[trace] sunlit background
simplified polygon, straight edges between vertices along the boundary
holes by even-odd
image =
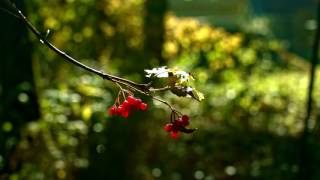
[[[316,77],[312,117],[307,127],[313,132],[307,143],[310,158],[302,165],[301,146],[306,145],[299,140],[304,128],[311,51],[317,26],[316,14],[317,0],[89,0],[66,0],[52,1],[30,0],[16,2],[34,25],[44,34],[49,30],[47,39],[70,55],[97,69],[139,82],[146,82],[143,69],[161,66],[178,67],[192,73],[197,78],[196,87],[205,94],[205,99],[200,103],[190,98],[178,97],[170,93],[160,93],[160,97],[170,102],[183,113],[191,116],[191,127],[199,128],[192,134],[182,134],[179,139],[172,139],[162,128],[170,119],[170,110],[162,104],[142,95],[136,94],[149,104],[148,112],[137,112],[127,119],[109,116],[107,110],[114,102],[119,90],[117,86],[67,62],[46,47],[15,17],[0,9],[0,20],[0,179],[20,180],[93,179],[128,180],[151,180],[155,179],[172,180],[237,180],[241,179],[278,180],[297,178],[301,165],[308,167],[311,179],[320,179],[320,157],[319,122],[316,111],[320,110],[320,79]]]

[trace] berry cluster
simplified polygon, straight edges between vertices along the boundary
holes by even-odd
[[[134,98],[134,97],[130,95],[130,96],[126,97],[128,98],[121,103],[117,108],[116,104],[109,108],[109,115],[112,116],[118,115],[124,118],[127,118],[132,110],[140,110],[145,111],[148,107],[148,105],[146,103],[142,102],[142,100],[138,98]]]
[[[185,115],[181,116],[183,117],[179,117],[179,118],[172,121],[164,126],[164,130],[168,132],[170,132],[170,136],[173,138],[178,138],[179,136],[179,132],[181,132],[190,133],[194,131],[194,129],[186,129],[185,127],[189,125],[189,116]]]

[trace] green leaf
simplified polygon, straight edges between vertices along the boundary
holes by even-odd
[[[191,97],[197,100],[197,101],[201,101],[205,98],[204,97],[203,93],[200,92],[194,88],[189,86],[176,86],[171,88],[171,92],[180,97]]]
[[[204,95],[193,87],[193,83],[192,83],[195,79],[191,73],[187,72],[184,71],[178,68],[168,68],[165,66],[162,67],[154,68],[149,70],[147,69],[145,70],[147,79],[148,78],[158,79],[162,79],[165,80],[165,86],[169,86],[171,91],[171,92],[180,97],[192,97],[198,101],[200,101],[204,99]]]
[[[171,88],[171,92],[180,97],[186,97],[188,94],[188,89],[190,92],[190,87],[179,86],[175,86]],[[192,92],[192,87],[191,90]]]
[[[201,100],[205,99],[203,93],[200,92],[195,89],[194,88],[190,95],[195,99],[199,101],[203,101]]]

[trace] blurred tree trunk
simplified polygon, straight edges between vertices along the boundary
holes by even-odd
[[[157,60],[159,64],[164,64],[164,60],[162,56],[162,50],[164,41],[165,33],[165,28],[164,24],[165,12],[167,11],[168,5],[167,0],[146,0],[145,3],[145,15],[144,32],[145,36],[144,49],[146,56],[147,59],[151,60],[155,59]]]
[[[97,145],[104,142],[97,140],[96,142],[90,141],[90,149],[89,156],[90,166],[86,171],[82,171],[77,178],[83,179],[87,179],[91,177],[96,177],[96,179],[137,179],[139,180],[145,178],[145,162],[147,145],[144,141],[148,141],[146,135],[148,130],[146,125],[149,117],[148,112],[135,112],[129,119],[125,119],[116,117],[107,122],[105,152],[99,154],[97,151]],[[131,61],[125,63],[123,67],[119,71],[123,74],[129,75],[138,72],[142,80],[144,76],[143,70],[151,65],[150,60],[155,59],[161,63],[163,63],[163,59],[161,55],[164,38],[164,15],[167,9],[167,4],[166,0],[146,0],[145,4],[144,31],[145,39],[143,52],[136,52],[136,57],[139,58],[125,57]],[[91,132],[89,137],[94,137],[94,132]],[[95,140],[100,138],[91,138]],[[114,94],[114,98],[116,98],[116,94]],[[130,55],[134,57],[135,55]]]
[[[20,138],[20,131],[26,122],[40,118],[39,117],[39,109],[33,76],[31,55],[32,49],[28,37],[27,29],[23,23],[13,16],[3,11],[0,11],[0,20],[1,24],[0,33],[0,107],[0,174],[10,172],[20,165],[15,162],[10,162],[10,156],[14,150],[14,149]],[[21,9],[25,9],[21,1],[16,5]]]
[[[300,153],[300,161],[298,162],[299,174],[296,179],[313,179],[313,176],[317,170],[314,165],[319,165],[319,162],[314,162],[314,156],[313,151],[310,144],[311,139],[310,136],[311,134],[309,128],[310,121],[312,114],[312,110],[317,108],[313,104],[314,100],[313,96],[314,84],[316,76],[316,67],[318,63],[319,54],[320,38],[320,27],[319,29],[320,21],[320,0],[318,0],[316,18],[318,27],[317,28],[314,37],[314,42],[311,57],[311,65],[309,77],[310,77],[308,89],[307,93],[306,116],[304,120],[303,130],[299,145]]]

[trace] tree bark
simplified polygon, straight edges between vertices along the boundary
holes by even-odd
[[[35,89],[35,83],[33,78],[32,63],[31,55],[32,51],[31,43],[29,42],[27,30],[24,24],[18,19],[6,12],[0,10],[0,21],[2,25],[0,29],[0,107],[0,155],[3,159],[2,164],[0,161],[0,174],[4,173],[8,173],[16,168],[11,165],[18,162],[10,163],[10,157],[15,148],[16,145],[19,141],[20,135],[20,131],[28,121],[39,119],[39,107],[37,99],[37,95]],[[17,6],[24,9],[23,2],[19,0]]]
[[[310,142],[309,144],[310,139],[309,124],[312,113],[313,108],[313,93],[315,77],[316,66],[318,62],[318,58],[320,41],[320,27],[319,29],[320,23],[320,0],[318,0],[317,11],[317,17],[316,15],[317,23],[317,29],[315,35],[314,43],[311,56],[311,63],[310,76],[307,99],[306,108],[306,116],[304,120],[304,127],[300,141],[300,161],[298,166],[299,168],[299,175],[296,177],[299,179],[312,179],[313,173],[316,171],[313,167],[314,161],[313,163],[312,156],[312,149],[310,149]]]
[[[81,172],[79,178],[82,179],[88,179],[94,175],[100,179],[143,179],[144,177],[142,170],[145,165],[145,160],[147,156],[145,153],[148,139],[145,135],[148,130],[146,125],[149,117],[148,112],[139,113],[137,112],[128,119],[117,118],[113,118],[107,123],[105,152],[101,154],[97,153],[96,148],[97,142],[90,141],[90,158],[89,156],[90,166],[86,171]],[[142,53],[137,52],[139,58],[131,58],[129,62],[125,64],[125,67],[122,67],[123,73],[129,75],[133,73],[139,72],[143,80],[143,71],[145,68],[149,68],[151,59],[156,59],[161,64],[163,64],[162,51],[165,30],[164,25],[164,16],[167,9],[167,0],[146,0],[144,6],[145,10],[144,25],[144,48]],[[90,137],[92,137],[94,133],[91,134]],[[100,165],[104,163],[104,167]]]
[[[167,11],[168,5],[167,0],[146,0],[145,3],[145,11],[144,32],[145,36],[144,47],[146,58],[150,60],[155,59],[157,60],[159,64],[164,64],[164,59],[162,56],[162,52],[165,34],[165,28],[164,24],[165,16],[165,12]]]

